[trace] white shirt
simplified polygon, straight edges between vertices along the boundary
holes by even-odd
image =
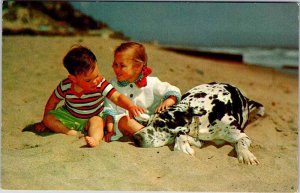
[[[181,98],[181,94],[180,89],[172,85],[167,82],[162,82],[156,77],[147,77],[147,85],[141,88],[137,87],[135,83],[131,83],[128,85],[123,87],[118,85],[116,77],[110,82],[118,91],[126,96],[133,101],[135,105],[142,107],[147,111],[146,113],[150,115],[154,114],[157,107],[166,99],[171,96],[175,96],[177,99],[177,104]],[[111,112],[115,115],[115,123],[118,123],[119,119],[123,116],[128,115],[128,111],[116,105],[109,100],[105,98],[105,109]]]

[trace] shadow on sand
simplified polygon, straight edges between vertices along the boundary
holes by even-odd
[[[35,125],[38,123],[35,123],[27,125],[25,128],[23,128],[22,132],[32,132],[39,136],[45,137],[51,135],[55,134],[54,133],[48,129],[46,129],[46,130],[42,132],[37,132],[35,129]]]

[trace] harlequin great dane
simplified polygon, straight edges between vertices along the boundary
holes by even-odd
[[[239,161],[248,164],[259,164],[258,160],[248,149],[251,143],[250,139],[243,131],[248,122],[250,114],[254,113],[260,116],[264,116],[264,109],[263,105],[247,98],[243,95],[239,89],[229,84],[223,83],[214,83],[200,85],[193,88],[184,94],[180,103],[172,106],[161,112],[150,117],[146,127],[134,134],[133,138],[137,146],[144,147],[159,147],[175,143],[174,150],[180,150],[190,155],[194,155],[194,151],[190,145],[201,147],[204,141],[213,141],[218,144],[220,144],[226,141],[232,144],[235,148],[237,155]]]

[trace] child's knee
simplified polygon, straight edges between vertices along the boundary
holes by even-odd
[[[120,118],[118,124],[119,127],[122,127],[128,125],[129,119],[131,119],[127,116],[124,116]]]
[[[95,116],[91,118],[88,120],[88,125],[93,126],[91,125],[102,127],[104,126],[104,119],[102,117],[98,116]]]

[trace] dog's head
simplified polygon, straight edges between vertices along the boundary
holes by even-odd
[[[148,125],[139,131],[134,134],[134,141],[138,146],[143,147],[159,147],[170,144],[174,143],[175,138],[179,132],[183,132],[182,128],[188,124],[191,120],[192,116],[188,109],[187,105],[175,105],[158,114],[154,115]]]
[[[139,131],[134,134],[133,138],[136,145],[140,147],[146,147],[144,148],[153,147],[160,147],[169,144],[173,143],[175,138],[173,135],[174,134],[169,133],[168,130],[164,130],[160,128],[154,128],[152,125],[145,127]]]

